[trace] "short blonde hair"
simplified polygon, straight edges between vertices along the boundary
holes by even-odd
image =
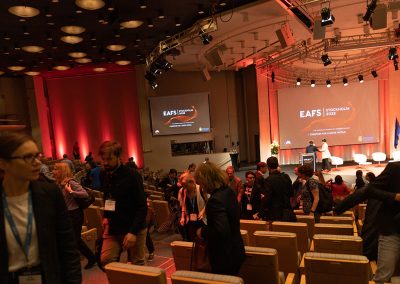
[[[195,179],[197,183],[201,185],[203,190],[207,193],[211,193],[213,190],[227,185],[227,175],[213,163],[209,162],[210,163],[204,163],[200,165],[197,169],[195,173]]]
[[[55,179],[60,180],[62,181],[66,179],[71,178],[73,177],[71,169],[69,165],[69,164],[62,162],[61,163],[57,163],[53,166],[59,171],[59,177],[58,177]]]

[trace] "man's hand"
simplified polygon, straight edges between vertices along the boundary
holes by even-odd
[[[124,249],[128,249],[134,246],[136,242],[136,235],[135,235],[131,233],[127,233],[124,238],[123,243],[123,247]]]

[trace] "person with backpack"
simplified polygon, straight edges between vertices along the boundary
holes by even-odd
[[[308,215],[313,215],[316,222],[319,222],[319,219],[322,213],[325,213],[331,211],[333,206],[333,199],[331,190],[324,185],[320,183],[312,177],[314,173],[312,168],[308,165],[301,165],[298,170],[304,186],[301,197],[303,208],[304,213]]]

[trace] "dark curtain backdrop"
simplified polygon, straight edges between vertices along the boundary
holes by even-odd
[[[99,146],[104,140],[118,140],[123,146],[122,161],[126,162],[129,157],[133,156],[139,167],[143,167],[143,158],[137,93],[135,71],[77,76],[44,79],[47,90],[50,114],[53,128],[56,158],[60,158],[65,153],[72,157],[73,142],[77,141],[80,147],[81,158],[84,159],[88,152],[92,150],[95,160],[99,159],[97,154]]]

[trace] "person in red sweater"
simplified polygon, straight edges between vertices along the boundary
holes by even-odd
[[[335,176],[335,180],[333,183],[332,179],[327,182],[327,185],[331,187],[332,188],[332,192],[333,198],[335,204],[341,201],[347,197],[351,192],[349,188],[347,186],[343,181],[342,177],[340,175],[336,175],[338,176]]]

